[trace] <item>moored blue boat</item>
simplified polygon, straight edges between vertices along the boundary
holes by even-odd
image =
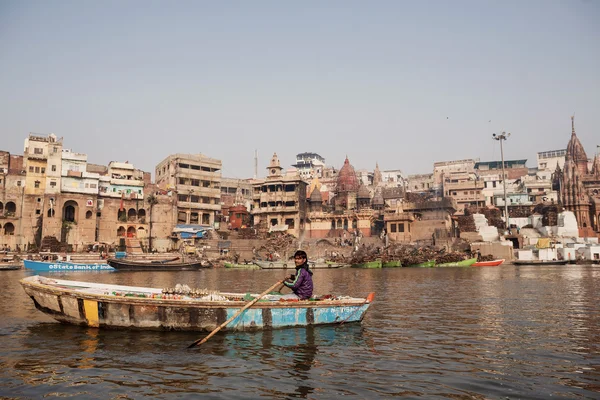
[[[36,308],[60,322],[102,328],[123,328],[157,330],[182,330],[211,331],[230,318],[248,304],[248,297],[253,298],[259,296],[240,293],[222,293],[213,291],[192,289],[186,293],[165,293],[160,289],[65,280],[34,275],[20,280],[21,285],[33,301]],[[365,298],[326,296],[297,301],[270,300],[260,300],[244,311],[222,330],[253,330],[357,322],[361,321],[374,298],[374,292]]]
[[[62,261],[47,261],[25,260],[23,262],[25,268],[40,272],[53,271],[98,271],[103,270],[110,271],[114,271],[115,269],[106,263],[81,263]]]

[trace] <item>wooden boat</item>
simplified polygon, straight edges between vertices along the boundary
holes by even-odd
[[[422,263],[410,265],[406,266],[409,267],[420,267],[425,268],[434,267],[435,265],[435,260],[431,260]]]
[[[280,260],[278,261],[263,261],[257,260],[253,262],[258,265],[262,269],[294,269],[296,268],[295,264],[293,260],[287,261]],[[308,263],[310,269],[317,269],[340,268],[348,266],[346,264],[330,262],[317,262],[309,260]]]
[[[196,270],[212,267],[211,265],[201,260],[196,260],[190,261],[180,260],[178,256],[177,258],[165,260],[139,260],[117,259],[109,259],[108,264],[117,270],[122,271],[173,271]]]
[[[382,261],[380,260],[375,260],[375,261],[360,263],[351,265],[352,268],[382,268]]]
[[[350,265],[348,264],[340,263],[329,261],[321,262],[317,262],[309,261],[310,270],[311,269],[331,269],[348,267]]]
[[[37,309],[60,322],[100,328],[123,328],[157,330],[180,330],[211,331],[234,315],[248,303],[248,298],[258,296],[241,293],[221,293],[205,291],[187,295],[163,294],[161,289],[115,285],[55,279],[35,275],[22,279],[20,282],[25,291],[32,299]],[[323,296],[315,299],[296,301],[258,301],[227,325],[223,330],[254,330],[302,326],[347,323],[361,321],[374,298],[374,292],[366,298],[360,298]]]
[[[260,268],[257,264],[253,263],[239,263],[225,262],[223,263],[225,268],[240,269],[260,269]]]
[[[0,262],[0,271],[5,270],[17,270],[22,268],[22,264],[19,262],[10,262],[6,263],[2,262],[1,264]]]
[[[460,260],[462,261],[443,263],[434,265],[437,267],[468,267],[474,264],[477,260],[477,258],[469,258],[471,259]]]
[[[293,260],[287,261],[266,261],[256,260],[255,263],[256,264],[262,269],[284,269],[291,268],[295,269],[295,264]]]
[[[387,268],[402,267],[401,261],[399,260],[392,260],[388,261],[382,262],[382,268]]]
[[[27,260],[23,260],[24,268],[34,270],[39,272],[56,271],[98,271],[103,270],[110,271],[114,271],[113,267],[104,262],[84,263],[61,261],[45,261]]]
[[[569,260],[513,260],[513,264],[516,265],[565,265],[569,263]]]
[[[476,262],[470,266],[474,267],[495,266],[498,266],[504,263],[505,259],[497,259],[496,260],[488,261],[484,261]]]

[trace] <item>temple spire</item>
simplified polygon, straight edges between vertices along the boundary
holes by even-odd
[[[574,125],[574,115],[571,116],[572,126],[572,134],[573,136],[576,135]]]

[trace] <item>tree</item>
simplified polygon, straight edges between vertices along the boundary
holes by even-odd
[[[153,252],[152,239],[152,220],[153,208],[158,202],[156,195],[152,193],[146,197],[146,202],[149,206],[149,252]]]

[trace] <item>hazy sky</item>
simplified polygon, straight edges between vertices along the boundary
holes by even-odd
[[[536,166],[536,152],[566,148],[571,132],[570,117],[574,112],[576,132],[591,158],[600,142],[600,0],[438,1],[309,1],[182,1],[0,0],[0,149],[21,155],[28,132],[64,137],[65,148],[88,154],[88,162],[105,165],[111,161],[127,161],[154,174],[154,166],[171,153],[201,153],[223,161],[223,177],[250,178],[254,172],[254,150],[258,150],[258,176],[264,176],[271,155],[277,151],[284,169],[294,163],[297,152],[318,152],[328,164],[341,168],[346,154],[356,169],[400,169],[409,174],[432,172],[433,162],[470,158],[500,160],[499,142],[492,140],[492,133],[504,130],[513,134],[504,144],[505,159],[528,159],[527,166]]]

